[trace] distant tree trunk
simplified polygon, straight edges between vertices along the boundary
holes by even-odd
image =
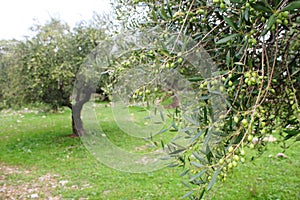
[[[76,95],[75,102],[73,105],[71,103],[69,107],[71,108],[72,112],[72,127],[73,135],[79,137],[84,135],[85,133],[84,127],[83,124],[81,117],[81,112],[84,104],[89,101],[92,93],[90,89],[83,90],[85,91],[80,92]]]
[[[85,131],[84,133],[83,123],[81,117],[81,112],[83,105],[84,104],[76,104],[72,106],[72,125],[73,135],[77,136],[81,137],[80,136],[84,135]]]

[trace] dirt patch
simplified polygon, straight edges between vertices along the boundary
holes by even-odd
[[[0,199],[6,200],[25,199],[40,199],[57,200],[61,199],[61,195],[54,194],[55,188],[63,186],[58,179],[59,175],[53,174],[48,173],[37,178],[35,178],[29,181],[23,181],[16,178],[18,175],[25,176],[30,176],[33,171],[31,170],[22,170],[17,167],[9,166],[4,164],[0,164]]]

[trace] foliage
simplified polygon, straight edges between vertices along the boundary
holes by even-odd
[[[11,107],[15,102],[13,99],[15,99],[15,93],[10,89],[16,87],[17,81],[12,78],[13,75],[15,70],[17,61],[14,59],[17,55],[16,51],[17,47],[18,49],[19,41],[13,40],[2,40],[0,44],[0,94],[0,98],[1,102],[0,105],[0,109]],[[18,86],[22,88],[22,85]]]
[[[70,99],[76,74],[84,59],[90,51],[96,47],[103,35],[101,31],[88,27],[80,26],[76,28],[74,32],[70,31],[67,25],[62,24],[56,20],[52,20],[49,24],[36,28],[37,35],[30,40],[26,41],[24,45],[27,51],[22,59],[24,68],[22,73],[26,74],[29,84],[30,91],[26,92],[29,98],[35,98],[31,101],[40,101],[52,104],[54,106],[66,106],[70,104]]]
[[[1,69],[6,71],[9,74],[7,83],[14,85],[8,89],[12,94],[6,91],[6,99],[17,98],[10,101],[14,103],[19,102],[27,103],[34,102],[42,102],[51,104],[55,109],[59,106],[69,106],[75,76],[86,56],[94,49],[105,36],[103,31],[82,23],[72,30],[65,24],[56,19],[51,19],[46,25],[35,25],[32,29],[34,36],[23,41],[7,42],[6,46],[4,45],[5,41],[3,41],[1,47],[6,50],[3,54],[1,61],[3,63]],[[0,74],[4,77],[4,72]]]
[[[215,87],[219,91],[226,93],[226,111],[216,121],[212,112],[207,112],[213,107],[208,100],[199,104],[198,111],[191,116],[193,120],[187,120],[186,127],[197,127],[191,134],[190,130],[187,136],[193,141],[177,154],[178,164],[186,169],[184,174],[190,177],[189,182],[196,186],[195,193],[191,192],[184,196],[196,199],[201,199],[205,193],[211,189],[217,179],[226,180],[226,175],[230,172],[241,162],[245,161],[244,156],[246,148],[255,148],[259,152],[263,152],[268,142],[266,138],[270,135],[279,134],[284,149],[289,147],[284,143],[288,139],[295,141],[299,140],[300,124],[300,112],[299,105],[300,93],[299,36],[300,28],[299,1],[261,1],[257,0],[243,1],[236,0],[228,1],[224,0],[204,1],[181,1],[177,0],[163,1],[149,1],[137,0],[133,1],[119,1],[120,4],[131,8],[127,14],[131,16],[144,6],[150,10],[145,14],[149,21],[138,24],[140,29],[147,29],[158,26],[166,30],[174,31],[181,35],[189,35],[198,43],[189,50],[193,51],[201,47],[206,49],[217,65],[220,72],[211,77],[200,77],[196,83],[203,92],[199,95],[205,95],[211,92],[210,88]],[[188,64],[183,55],[188,54],[187,51],[176,54],[172,53],[166,53],[163,59],[159,56],[153,55],[158,60],[170,60],[172,64],[171,68],[178,70],[177,64],[178,60],[184,65]],[[184,76],[192,78],[186,71],[180,71]],[[128,58],[127,64],[131,66],[133,58]],[[166,65],[161,64],[160,69],[164,69]],[[121,16],[126,16],[123,11]],[[137,57],[145,55],[141,53]]]
[[[5,73],[1,73],[3,77],[6,74],[6,86],[3,90],[3,98],[9,106],[16,104],[21,105],[38,102],[46,103],[52,106],[55,111],[60,107],[65,106],[75,110],[72,117],[80,121],[80,109],[71,103],[71,97],[73,90],[73,85],[78,71],[87,56],[105,37],[104,31],[83,23],[79,24],[72,31],[68,25],[63,23],[56,19],[52,19],[44,25],[35,25],[32,29],[35,35],[23,41],[17,41],[16,44],[8,46],[8,50],[4,54],[3,59],[1,59]],[[77,134],[77,130],[73,122],[74,134]]]

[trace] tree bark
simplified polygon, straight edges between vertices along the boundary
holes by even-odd
[[[83,105],[84,104],[76,104],[72,106],[72,127],[73,135],[78,136],[78,137],[83,136],[85,132],[84,130],[83,123],[81,117],[81,112]]]
[[[84,135],[85,133],[84,127],[83,124],[81,117],[81,112],[84,104],[89,101],[91,96],[92,92],[91,88],[86,88],[85,90],[80,92],[76,95],[75,102],[73,105],[71,104],[72,116],[72,127],[73,135],[77,136],[79,137]]]

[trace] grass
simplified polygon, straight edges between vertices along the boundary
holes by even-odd
[[[151,199],[179,199],[189,190],[184,187],[179,176],[183,169],[176,168],[165,168],[161,170],[147,173],[133,174],[114,170],[98,162],[94,158],[86,149],[79,138],[71,138],[67,136],[71,133],[70,111],[66,110],[58,113],[3,112],[0,116],[0,166],[4,165],[17,167],[22,171],[27,170],[31,173],[14,173],[6,175],[4,180],[0,179],[0,191],[2,186],[11,185],[15,186],[25,184],[31,184],[27,187],[33,187],[37,179],[48,173],[54,175],[56,186],[47,193],[42,191],[38,192],[40,197],[47,197],[50,192],[52,196],[59,196],[63,199]],[[254,162],[248,162],[237,167],[233,174],[228,175],[228,180],[223,184],[218,183],[208,198],[213,199],[292,199],[300,199],[299,189],[300,185],[300,161],[299,144],[295,143],[286,153],[288,158],[277,159],[273,157],[282,150],[277,145],[271,144],[266,152]],[[101,112],[99,116],[103,130],[109,135],[110,139],[122,148],[132,149],[137,146],[143,145],[143,141],[131,138],[122,132],[113,121],[109,108],[101,104]],[[254,153],[249,150],[248,160]],[[59,184],[67,180],[65,185]]]
[[[300,199],[300,169],[299,171],[300,161],[299,144],[295,144],[284,153],[289,157],[285,158],[275,158],[276,154],[282,151],[277,144],[269,144],[266,152],[252,162],[247,162],[238,166],[234,171],[227,179],[226,184],[226,189],[222,188],[225,185],[218,185],[214,188],[214,192],[212,193],[211,198],[216,200],[221,199],[232,199],[271,200]],[[254,156],[256,155],[256,152],[248,150],[247,155],[248,161]]]

